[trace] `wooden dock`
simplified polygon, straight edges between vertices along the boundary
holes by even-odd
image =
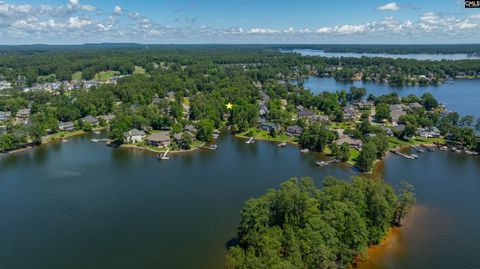
[[[411,155],[400,152],[397,150],[392,150],[389,152],[391,152],[407,159],[409,159],[414,160],[418,158],[419,157],[415,155]]]

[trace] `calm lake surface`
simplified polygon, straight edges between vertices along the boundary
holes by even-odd
[[[419,96],[427,92],[431,93],[450,110],[458,112],[462,115],[470,114],[476,116],[480,116],[480,80],[455,80],[453,84],[447,84],[423,86],[395,86],[383,83],[356,81],[338,81],[333,78],[327,77],[318,77],[312,76],[304,81],[304,87],[309,89],[316,94],[325,91],[329,91],[333,92],[344,89],[348,91],[351,86],[361,87],[365,87],[370,95],[371,93],[377,96],[395,92],[400,96],[405,96],[411,94]]]
[[[414,54],[399,54],[377,53],[368,53],[334,52],[324,52],[323,50],[301,49],[296,49],[292,50],[282,50],[282,52],[292,52],[301,54],[303,56],[316,56],[333,58],[346,57],[352,57],[356,58],[367,57],[395,58],[400,58],[422,60],[430,60],[434,61],[445,60],[455,60],[476,59],[480,59],[480,57],[476,56],[470,56],[464,53],[446,54],[426,54],[422,53]]]
[[[277,188],[282,181],[292,176],[312,176],[319,185],[323,176],[332,175],[346,179],[357,174],[352,169],[340,166],[318,167],[314,163],[319,156],[315,154],[301,154],[296,147],[279,148],[270,142],[258,142],[251,145],[225,134],[220,137],[218,151],[200,151],[174,156],[168,161],[157,160],[153,154],[136,150],[111,148],[99,143],[90,143],[91,136],[76,137],[67,142],[47,145],[15,154],[0,156],[0,268],[221,268],[224,263],[225,245],[235,234],[240,218],[239,212],[245,200],[265,193],[268,188]],[[360,266],[368,268],[480,268],[480,227],[478,223],[480,219],[480,158],[453,153],[427,152],[415,161],[390,156],[376,171],[394,185],[401,179],[406,179],[415,185],[418,199],[417,209],[406,225],[398,232],[395,242]]]

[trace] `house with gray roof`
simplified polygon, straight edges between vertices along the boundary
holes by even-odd
[[[145,132],[137,129],[132,129],[130,130],[124,134],[125,140],[126,141],[129,143],[135,143],[143,141],[144,137],[145,139],[146,134]]]
[[[171,143],[170,133],[167,131],[161,131],[163,132],[153,133],[146,137],[146,142],[147,140],[148,145],[156,147],[168,147]]]

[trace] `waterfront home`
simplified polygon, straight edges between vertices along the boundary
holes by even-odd
[[[280,126],[278,124],[265,122],[260,125],[261,130],[269,132],[276,131],[280,130]]]
[[[75,128],[74,123],[70,121],[66,122],[59,122],[59,126],[58,127],[60,131],[73,131]]]
[[[436,138],[440,137],[440,132],[438,128],[436,127],[429,127],[431,128],[425,127],[427,128],[419,128],[417,131],[417,135],[422,137],[431,138]]]
[[[147,140],[148,145],[156,147],[166,147],[170,145],[171,143],[170,135],[168,131],[161,131],[163,132],[155,133],[154,133],[146,137],[146,142]]]
[[[342,134],[335,142],[335,144],[340,145],[347,143],[349,146],[350,147],[360,150],[363,144],[362,140],[350,137],[350,136]]]
[[[11,112],[9,111],[0,111],[0,121],[4,121],[10,119],[11,115]]]
[[[129,143],[135,143],[143,141],[144,137],[145,139],[146,134],[145,132],[137,129],[132,129],[130,130],[124,134],[125,140]]]
[[[299,126],[295,125],[293,126],[288,126],[286,130],[287,134],[294,136],[299,136],[303,133],[303,129]]]
[[[196,129],[193,125],[187,125],[184,127],[184,131],[187,131],[192,133],[196,133],[197,130]]]
[[[183,136],[184,134],[188,135],[192,138],[196,137],[190,132],[186,131],[182,133],[177,133],[173,135],[174,140],[178,143],[182,143],[183,141]]]
[[[412,110],[416,110],[424,107],[419,103],[417,102],[413,102],[415,103],[411,103],[407,106]]]
[[[404,106],[402,105],[395,104],[389,106],[390,110],[391,122],[392,120],[393,125],[397,125],[400,117],[405,115],[407,114],[404,110]]]
[[[107,115],[102,115],[98,116],[98,119],[102,119],[103,120],[107,123],[108,123],[115,118],[115,115],[113,114],[105,114]]]
[[[87,123],[87,122],[91,124],[93,126],[95,126],[99,124],[98,119],[90,115],[89,115],[85,117],[84,117],[81,119],[83,123]]]

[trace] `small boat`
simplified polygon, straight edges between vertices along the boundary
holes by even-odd
[[[91,139],[91,142],[98,142],[100,140],[96,139]]]
[[[61,142],[63,143],[68,142],[68,140],[63,138],[61,138]]]
[[[414,154],[409,155],[415,159],[419,158],[419,156]]]
[[[95,131],[92,133],[96,134],[100,134],[100,131]]]
[[[425,152],[425,150],[417,146],[413,146],[412,148],[419,152]]]
[[[468,150],[465,150],[465,153],[468,155],[477,155],[480,153],[472,151]]]
[[[442,151],[447,151],[448,148],[445,146],[441,146],[440,149]]]
[[[427,147],[427,150],[430,152],[434,152],[434,149],[431,147]]]
[[[302,153],[307,153],[310,151],[308,150],[310,149],[306,148],[299,151]]]
[[[219,135],[220,134],[213,134],[213,138],[216,139],[218,139]]]
[[[316,164],[318,166],[324,166],[328,165],[328,163],[324,161],[317,161]]]
[[[218,145],[214,144],[211,145],[210,146],[209,144],[208,149],[215,150],[218,148]]]
[[[454,82],[453,81],[449,81],[449,84],[454,84]]]

